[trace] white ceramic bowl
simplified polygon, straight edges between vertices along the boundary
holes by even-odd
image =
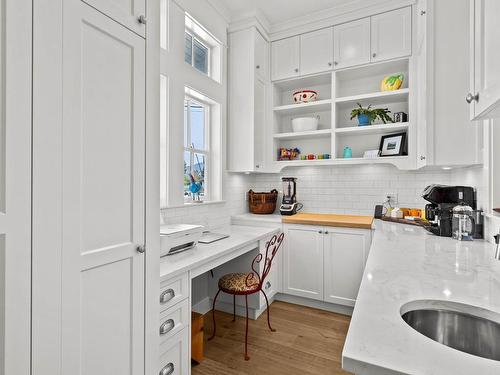
[[[319,120],[319,116],[315,117],[304,117],[296,118],[292,119],[292,128],[294,132],[314,131],[318,129]]]
[[[304,103],[316,101],[318,97],[318,93],[316,91],[312,90],[300,90],[302,91],[298,91],[293,94],[293,98],[295,103]]]

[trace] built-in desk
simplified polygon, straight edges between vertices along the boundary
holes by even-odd
[[[191,360],[191,345],[190,324],[192,308],[191,293],[191,281],[195,278],[228,262],[252,252],[265,251],[265,244],[274,234],[278,234],[281,230],[280,224],[261,227],[237,225],[232,225],[224,229],[217,230],[217,232],[229,234],[230,237],[208,244],[199,244],[193,249],[177,254],[160,258],[160,317],[159,321],[160,341],[160,356],[159,369],[160,373],[164,368],[164,373],[183,374],[190,374]],[[241,270],[235,269],[230,272],[237,272]],[[251,263],[248,263],[247,272]],[[256,294],[255,298],[260,298]]]

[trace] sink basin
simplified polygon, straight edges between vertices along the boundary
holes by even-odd
[[[420,333],[433,340],[454,349],[480,357],[496,361],[500,361],[500,323],[489,319],[485,316],[497,318],[495,313],[468,305],[456,304],[451,304],[445,300],[443,306],[435,303],[431,303],[427,306],[420,304],[419,308],[411,309],[401,314],[404,321],[411,327]],[[458,309],[461,307],[466,307],[463,312]]]

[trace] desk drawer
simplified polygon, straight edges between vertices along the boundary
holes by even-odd
[[[160,285],[160,294],[159,298],[160,308],[160,312],[164,311],[181,301],[189,297],[189,282],[188,273],[183,274],[178,276],[161,282]]]
[[[160,340],[160,344],[162,344],[177,333],[186,327],[189,327],[190,321],[190,317],[189,300],[185,299],[184,301],[172,307],[164,312],[160,314],[159,329]]]
[[[189,329],[183,329],[164,343],[160,345],[160,360],[159,375],[185,375],[189,374],[189,368],[191,364],[190,362],[188,348],[189,350]]]

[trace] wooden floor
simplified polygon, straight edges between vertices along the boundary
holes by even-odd
[[[318,374],[322,375],[331,374],[350,374],[341,369],[341,354],[351,317],[282,302],[275,302],[270,306],[271,316],[271,324],[276,331],[271,333],[268,328],[266,314],[262,314],[257,321],[249,320],[249,361],[244,360],[245,319],[240,317],[233,324],[231,315],[216,311],[217,335],[213,340],[205,343],[205,359],[201,364],[193,365],[192,375],[219,374],[248,374],[271,375]],[[205,339],[212,334],[212,318],[210,312],[205,317]]]

